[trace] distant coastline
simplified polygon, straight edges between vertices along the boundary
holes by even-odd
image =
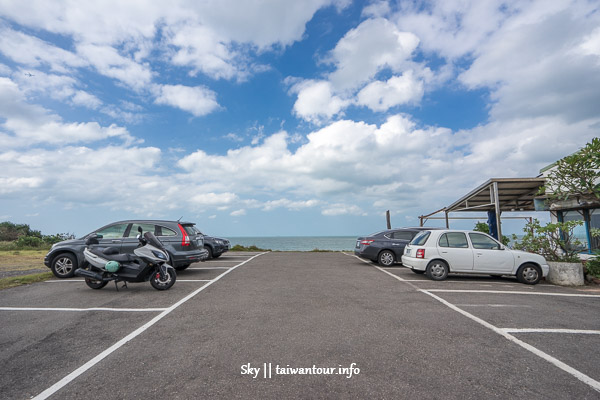
[[[226,237],[230,240],[231,246],[239,245],[247,247],[254,245],[259,248],[277,251],[310,251],[314,250],[347,251],[353,250],[355,246],[357,236],[277,236],[275,237]]]

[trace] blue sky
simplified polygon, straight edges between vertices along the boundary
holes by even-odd
[[[393,226],[418,226],[418,216],[443,207],[490,178],[537,176],[539,169],[572,152],[600,134],[600,7],[597,1],[366,1],[332,0],[174,1],[168,3],[137,1],[26,1],[0,1],[0,220],[27,223],[44,233],[71,232],[81,235],[114,220],[134,218],[183,219],[194,221],[206,233],[224,236],[311,235],[358,235],[375,231],[385,226],[385,210],[391,210]]]

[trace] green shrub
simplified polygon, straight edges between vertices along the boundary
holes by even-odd
[[[515,243],[514,248],[516,249],[539,254],[545,257],[547,261],[578,262],[580,261],[578,254],[583,247],[583,243],[574,236],[574,229],[578,226],[582,225],[584,221],[569,221],[565,222],[549,223],[545,226],[541,226],[538,220],[534,218],[533,222],[527,223],[523,231],[527,234],[522,239],[520,243]],[[517,239],[515,234],[512,239]]]
[[[16,240],[16,244],[18,248],[38,248],[43,246],[45,242],[41,238],[33,236],[21,236]]]
[[[587,274],[593,276],[597,278],[600,278],[600,252],[598,249],[595,253],[595,257],[588,260],[585,265],[586,266]]]
[[[269,249],[261,249],[254,245],[248,246],[243,246],[238,244],[233,246],[230,250],[231,251],[242,251],[255,252],[259,252],[272,251]]]

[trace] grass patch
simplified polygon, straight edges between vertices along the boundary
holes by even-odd
[[[36,247],[19,245],[16,241],[0,241],[0,252],[7,251],[43,251],[48,252],[50,249],[52,245],[44,243],[41,245]]]
[[[40,273],[0,279],[0,290],[34,283],[39,282],[45,281],[54,277],[54,275],[50,272],[46,272],[44,273]]]
[[[45,268],[44,262],[44,258],[47,253],[47,250],[11,250],[9,251],[0,251],[0,271],[23,271],[33,269],[38,269]]]
[[[239,245],[235,245],[229,250],[232,251],[236,251],[243,252],[241,251],[254,252],[259,252],[272,251],[269,249],[261,249],[254,245],[248,246],[250,247],[240,245],[238,244]]]

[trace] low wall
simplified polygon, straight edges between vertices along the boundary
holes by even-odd
[[[564,286],[584,286],[584,280],[583,265],[580,263],[558,262],[548,262],[549,267],[549,272],[546,280],[551,283]]]

